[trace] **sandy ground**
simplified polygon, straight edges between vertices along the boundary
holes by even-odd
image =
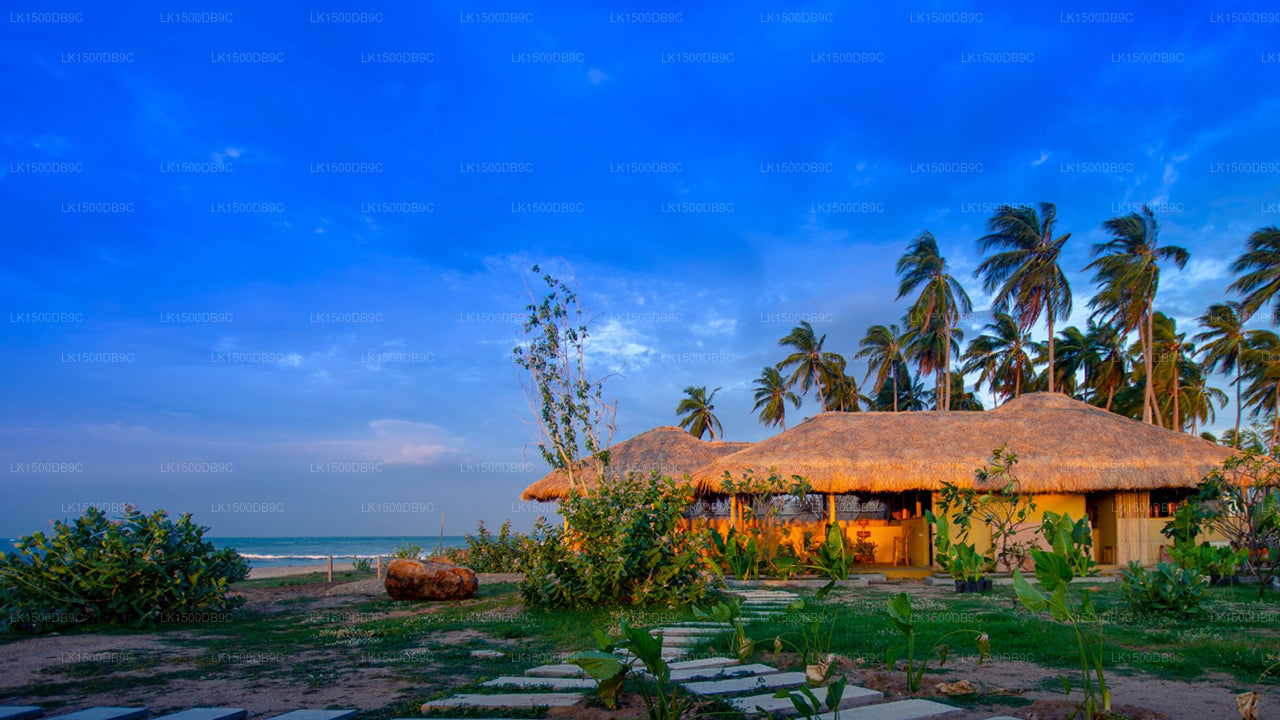
[[[315,564],[283,566],[259,568],[251,568],[248,579],[266,579],[326,572],[328,568],[327,561]],[[355,570],[352,563],[335,561],[333,567],[335,573]]]

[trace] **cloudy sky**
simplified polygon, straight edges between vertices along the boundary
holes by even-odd
[[[558,3],[251,3],[230,1],[169,10],[148,2],[110,10],[68,5],[63,16],[20,1],[0,24],[0,206],[4,211],[0,298],[5,314],[0,371],[1,536],[32,532],[93,502],[190,511],[218,535],[434,534],[468,532],[479,518],[527,527],[541,508],[519,504],[519,490],[543,473],[511,356],[531,263],[571,267],[596,321],[591,358],[619,405],[617,440],[668,423],[685,385],[723,386],[716,403],[728,439],[756,440],[770,433],[751,416],[750,386],[797,315],[812,317],[831,350],[851,354],[867,326],[899,318],[893,263],[913,236],[930,228],[959,276],[971,279],[984,222],[998,203],[1054,201],[1070,239],[1063,259],[1076,295],[1072,322],[1084,324],[1091,287],[1082,269],[1106,219],[1152,203],[1165,242],[1190,249],[1191,264],[1164,277],[1158,306],[1185,326],[1224,293],[1248,233],[1280,219],[1280,54],[1275,19],[1216,4],[1124,5],[1108,16],[1030,3],[891,3],[892,8],[731,3],[577,8]],[[1235,411],[1225,408],[1214,428],[1228,427]],[[987,297],[967,280],[980,310]]]

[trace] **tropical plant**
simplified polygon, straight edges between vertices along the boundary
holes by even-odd
[[[929,509],[926,513],[927,522],[934,526],[934,542],[936,551],[936,559],[955,580],[966,583],[974,584],[984,579],[987,570],[990,566],[990,561],[976,550],[976,545],[965,541],[966,531],[962,531],[953,539],[948,519],[945,512],[941,515],[936,515]]]
[[[972,304],[962,285],[951,275],[945,258],[941,255],[935,237],[926,229],[910,244],[907,251],[897,262],[896,271],[901,278],[897,300],[919,289],[919,294],[908,312],[908,326],[919,329],[942,325],[939,335],[943,340],[944,346],[940,354],[939,377],[949,377],[952,357],[952,330],[962,314],[972,313]],[[951,403],[951,389],[948,383],[939,382],[937,407],[949,410]]]
[[[1015,539],[1030,521],[1037,507],[1033,496],[1022,491],[1020,482],[1014,471],[1019,457],[1002,445],[993,451],[991,458],[985,466],[975,471],[975,483],[973,487],[961,487],[944,481],[939,494],[939,506],[949,513],[954,508],[951,520],[959,530],[957,537],[966,538],[975,518],[991,530],[991,548],[987,556],[989,566],[996,569],[1020,567],[1027,556],[1029,546]]]
[[[983,253],[993,250],[998,252],[984,259],[974,274],[983,280],[984,290],[994,294],[991,307],[1000,312],[1012,312],[1021,331],[1026,332],[1045,315],[1048,334],[1048,367],[1055,367],[1055,321],[1069,317],[1072,305],[1072,294],[1069,283],[1059,264],[1062,249],[1071,234],[1054,237],[1057,223],[1056,205],[1042,201],[1036,209],[1028,205],[1002,205],[988,222],[988,234],[977,241]],[[1048,392],[1056,392],[1053,372],[1048,374]]]
[[[1276,299],[1276,295],[1280,290],[1280,227],[1273,225],[1254,231],[1247,240],[1247,251],[1232,264],[1232,271],[1240,275],[1227,290],[1245,295],[1241,306],[1247,315],[1255,314],[1264,306]],[[1280,318],[1280,300],[1273,306],[1270,318],[1273,324]]]
[[[741,604],[736,597],[729,596],[719,600],[713,605],[706,609],[694,606],[693,611],[695,618],[712,622],[729,625],[733,630],[731,651],[741,662],[746,660],[754,653],[755,643],[746,633],[742,618]]]
[[[1260,598],[1277,572],[1277,562],[1280,558],[1280,470],[1270,458],[1251,452],[1228,458],[1210,472],[1200,484],[1194,500],[1205,523],[1228,539],[1234,549],[1246,551],[1243,567],[1258,580]]]
[[[788,623],[798,628],[797,633],[784,635],[780,637],[782,643],[801,656],[802,662],[807,666],[829,659],[833,639],[836,627],[836,616],[825,612],[805,613],[806,603],[801,597],[787,605],[786,609],[790,616]],[[832,586],[828,585],[818,593],[820,597],[829,592]],[[832,667],[828,663],[827,671]]]
[[[1280,335],[1270,330],[1252,330],[1247,333],[1249,347],[1245,350],[1243,358],[1246,363],[1245,379],[1249,380],[1243,394],[1245,403],[1251,407],[1250,416],[1270,415],[1271,423],[1270,441],[1267,445],[1272,453],[1280,444]]]
[[[798,409],[801,405],[801,398],[790,390],[780,371],[776,367],[768,366],[762,369],[761,375],[755,382],[753,411],[757,413],[760,422],[766,425],[780,425],[785,432],[786,426],[785,416],[787,403],[791,403],[792,407]]]
[[[1073,521],[1068,513],[1060,514],[1047,510],[1042,517],[1041,532],[1055,555],[1062,558],[1069,564],[1074,577],[1084,577],[1097,574],[1096,562],[1093,558],[1092,543],[1092,532],[1086,517]]]
[[[1006,313],[998,312],[993,315],[993,321],[984,326],[985,333],[973,339],[961,358],[963,362],[961,372],[966,375],[974,373],[980,374],[975,387],[979,390],[985,382],[997,398],[1013,399],[1019,396],[1034,379],[1034,364],[1031,353],[1035,350],[1036,346],[1029,333],[1021,329],[1012,316]]]
[[[142,626],[160,622],[168,615],[228,612],[242,604],[243,598],[228,595],[230,583],[247,578],[249,565],[233,548],[217,548],[203,537],[208,528],[193,523],[190,513],[173,520],[161,509],[148,515],[129,505],[119,520],[110,520],[100,508],[90,507],[75,520],[55,522],[51,536],[40,531],[16,540],[13,550],[0,557],[0,627],[38,632],[64,631],[69,624],[102,624]]]
[[[464,536],[467,546],[463,554],[468,567],[477,572],[486,573],[521,573],[531,561],[534,551],[532,538],[522,533],[512,532],[510,520],[504,521],[496,537],[489,531],[482,520],[478,524],[476,534]]]
[[[565,472],[571,488],[577,488],[582,460],[595,458],[607,466],[617,402],[605,402],[603,395],[603,379],[593,379],[586,366],[586,344],[589,334],[588,313],[580,302],[576,289],[534,265],[530,272],[541,277],[549,292],[539,300],[529,288],[530,303],[526,307],[527,317],[523,325],[525,341],[513,349],[514,364],[523,371],[522,385],[529,405],[535,412],[539,452],[553,469]]]
[[[690,386],[684,389],[685,396],[679,403],[676,409],[677,415],[681,416],[679,420],[679,427],[686,429],[693,436],[701,440],[703,435],[710,433],[710,441],[715,441],[718,430],[722,436],[723,431],[720,421],[714,413],[715,406],[711,403],[715,395],[721,388],[717,387],[708,395],[705,386],[696,387]]]
[[[415,543],[407,543],[397,546],[391,553],[391,558],[419,559],[423,557],[425,552],[424,548]]]
[[[1110,240],[1094,245],[1092,252],[1094,260],[1085,268],[1095,270],[1094,280],[1100,289],[1089,302],[1096,316],[1107,317],[1122,334],[1138,329],[1145,370],[1144,381],[1143,422],[1158,424],[1159,411],[1154,385],[1154,303],[1159,285],[1161,262],[1171,262],[1179,268],[1185,267],[1190,255],[1183,247],[1169,245],[1161,246],[1158,241],[1158,225],[1151,210],[1145,204],[1140,212],[1110,219],[1103,223],[1103,228],[1112,236]]]
[[[893,388],[889,394],[894,412],[899,410],[898,403],[900,379],[906,372],[905,340],[897,325],[874,325],[869,328],[860,343],[855,359],[864,360],[868,363],[868,380],[874,372],[875,378],[872,390],[873,396],[879,396],[887,382]]]
[[[878,547],[876,543],[866,539],[859,538],[853,541],[851,552],[852,562],[855,564],[869,564],[874,563],[875,552]]]
[[[1180,567],[1173,563],[1159,563],[1150,572],[1135,561],[1131,561],[1126,569],[1122,571],[1122,591],[1133,609],[1139,612],[1176,614],[1186,617],[1192,615],[1198,610],[1207,591],[1209,580],[1196,568]]]
[[[724,564],[724,571],[737,579],[750,579],[758,576],[760,564],[764,561],[764,554],[759,542],[759,538],[754,534],[740,533],[733,527],[728,527],[723,538],[715,528],[710,529],[710,535],[716,552]]]
[[[979,654],[978,664],[981,665],[991,654],[989,638],[987,633],[974,629],[958,629],[947,633],[935,639],[916,665],[916,629],[909,594],[900,593],[893,597],[888,606],[890,617],[895,627],[903,637],[903,644],[889,649],[886,653],[886,662],[888,670],[892,672],[899,657],[904,657],[907,663],[907,690],[912,694],[919,693],[926,668],[936,653],[938,657],[938,667],[945,665],[950,648],[944,641],[953,635],[972,634]]]
[[[1091,351],[1096,357],[1095,363],[1091,369],[1087,367],[1086,376],[1090,394],[1089,402],[1110,412],[1117,394],[1129,384],[1131,361],[1125,349],[1121,335],[1109,326],[1089,320],[1087,336],[1089,342],[1095,349]]]
[[[827,685],[824,702],[820,702],[810,688],[803,686],[796,690],[779,690],[773,697],[778,698],[790,698],[799,715],[807,720],[816,720],[823,712],[824,703],[827,710],[831,712],[831,720],[839,720],[841,702],[848,679],[842,676]],[[758,707],[762,714],[765,712]]]
[[[1111,717],[1111,695],[1106,683],[1103,662],[1103,639],[1099,633],[1096,637],[1088,629],[1088,625],[1097,623],[1098,617],[1088,592],[1082,592],[1074,601],[1067,587],[1077,575],[1073,570],[1078,558],[1062,553],[1062,545],[1055,545],[1053,553],[1036,548],[1031,550],[1035,566],[1035,575],[1042,589],[1033,588],[1018,569],[1014,570],[1014,591],[1020,602],[1032,612],[1048,611],[1055,621],[1070,624],[1077,643],[1084,700],[1080,708],[1088,720]],[[1069,678],[1062,675],[1061,681],[1068,698],[1073,688]]]
[[[833,523],[828,525],[824,539],[811,554],[812,564],[807,566],[828,576],[833,580],[847,580],[849,573],[851,558],[847,552],[846,541],[844,534],[839,526]]]
[[[534,545],[520,590],[526,603],[544,607],[578,607],[623,604],[653,604],[672,605],[696,602],[706,595],[707,586],[700,534],[685,523],[685,512],[692,499],[691,489],[655,472],[647,476],[632,475],[600,483],[585,491],[571,490],[561,502],[560,513],[566,520],[563,530],[541,523],[535,527]]]
[[[371,558],[365,557],[358,557],[353,559],[352,567],[354,571],[368,573],[374,570]]]
[[[861,406],[864,401],[869,401],[860,393],[856,378],[846,373],[846,361],[841,357],[838,362],[833,362],[830,368],[831,372],[825,396],[823,409],[827,411],[840,412],[857,412],[861,410]]]
[[[1199,324],[1205,329],[1193,338],[1202,344],[1199,349],[1204,358],[1204,371],[1212,372],[1234,373],[1236,417],[1234,438],[1238,441],[1242,414],[1241,395],[1244,366],[1244,355],[1248,348],[1248,341],[1244,325],[1250,316],[1241,303],[1230,301],[1211,305],[1199,319]]]
[[[808,321],[801,321],[791,332],[778,341],[778,346],[792,348],[793,352],[778,363],[777,367],[781,371],[794,368],[788,382],[789,387],[799,386],[804,394],[812,388],[817,390],[819,408],[824,406],[824,394],[833,376],[832,367],[842,360],[838,354],[822,350],[826,339],[825,333],[819,339]]]
[[[949,367],[951,360],[958,357],[964,334],[960,328],[953,326],[944,338],[943,322],[937,319],[927,324],[910,324],[916,320],[909,314],[903,318],[907,325],[907,330],[903,338],[906,345],[906,356],[917,368],[921,377],[931,374],[935,377],[931,406],[939,410],[943,405],[944,388],[946,384],[943,378],[944,367]]]
[[[984,405],[975,392],[968,391],[965,387],[964,375],[958,372],[951,372],[950,411],[984,411]]]
[[[617,699],[624,689],[626,677],[630,675],[645,705],[649,720],[680,720],[693,708],[691,699],[678,684],[671,681],[671,669],[662,656],[663,637],[660,633],[655,636],[643,629],[631,627],[624,621],[620,624],[623,636],[620,640],[608,640],[598,629],[595,633],[598,650],[578,653],[569,657],[568,661],[579,666],[597,681],[599,695],[609,708],[617,708]],[[616,653],[627,650],[635,659],[629,659]],[[645,672],[635,672],[636,660],[643,666]]]

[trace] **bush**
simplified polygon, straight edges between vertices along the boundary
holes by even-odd
[[[424,549],[416,543],[410,543],[399,546],[392,551],[391,558],[395,559],[399,558],[408,559],[421,559],[424,555]]]
[[[511,533],[509,519],[502,524],[496,537],[485,527],[483,521],[479,522],[475,536],[466,535],[467,548],[451,557],[478,573],[519,573],[528,567],[535,553],[534,541],[531,537],[521,533]]]
[[[520,589],[527,603],[547,607],[577,607],[619,604],[659,604],[670,606],[695,602],[705,597],[708,577],[699,553],[701,536],[686,527],[684,513],[692,498],[690,490],[657,473],[647,477],[635,476],[598,483],[596,488],[585,492],[571,491],[560,508],[568,529],[553,528],[540,519],[535,529],[532,554]]]
[[[129,506],[122,520],[110,521],[102,511],[93,507],[70,523],[57,522],[51,537],[40,531],[15,542],[16,551],[0,556],[0,626],[39,631],[55,630],[69,622],[143,625],[158,622],[167,614],[226,611],[238,606],[244,599],[227,595],[229,583],[247,578],[249,563],[231,548],[217,549],[202,537],[208,529],[192,522],[188,513],[175,522],[161,509],[148,516]]]
[[[1128,568],[1122,572],[1122,589],[1132,608],[1140,612],[1163,613],[1176,613],[1187,617],[1198,610],[1208,588],[1208,579],[1196,569],[1181,568],[1172,563],[1160,563],[1150,571],[1131,561]]]

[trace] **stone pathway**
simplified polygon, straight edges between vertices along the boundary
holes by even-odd
[[[150,710],[140,707],[96,707],[52,716],[45,720],[141,720],[150,716]],[[208,708],[198,707],[164,715],[152,720],[245,720],[248,711],[240,708]],[[274,716],[271,720],[351,720],[358,712],[354,710],[296,710]],[[0,720],[32,720],[45,717],[43,709],[37,706],[0,706]]]
[[[794,716],[796,712],[790,699],[773,697],[776,690],[798,688],[806,684],[804,673],[780,671],[769,665],[757,663],[744,664],[730,657],[705,657],[685,659],[692,647],[718,635],[731,631],[731,624],[692,620],[655,628],[649,632],[663,634],[663,657],[668,660],[672,680],[691,693],[702,696],[723,696],[735,707],[753,717],[765,712]],[[463,694],[426,703],[422,707],[424,718],[413,720],[429,720],[432,710],[450,708],[527,709],[541,707],[562,707],[574,705],[595,688],[595,683],[578,666],[570,664],[551,664],[528,669],[519,677],[502,677],[482,683],[482,687],[521,688],[527,692],[502,694]],[[955,717],[962,712],[959,708],[928,700],[914,699],[885,702],[881,692],[856,686],[847,686],[840,707],[840,720],[942,720]],[[798,596],[793,592],[752,588],[730,590],[741,600],[744,623],[756,622],[783,612]],[[819,715],[822,720],[834,720],[835,712]],[[821,701],[825,698],[825,692],[815,692]]]

